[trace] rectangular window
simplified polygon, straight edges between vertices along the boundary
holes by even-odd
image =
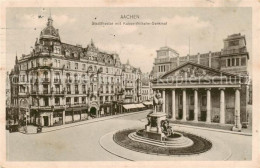
[[[58,60],[57,67],[60,67],[60,60]]]
[[[75,63],[75,69],[78,69],[78,63]]]
[[[48,98],[44,98],[44,106],[49,106],[49,102]]]
[[[71,103],[71,99],[72,98],[68,97],[66,99],[66,105],[70,105]]]
[[[55,98],[55,105],[60,105],[60,102],[59,98]]]
[[[231,66],[231,60],[229,59],[227,59],[227,65],[228,67]]]
[[[78,98],[79,97],[74,97],[74,104],[78,104],[79,103]]]
[[[84,63],[82,66],[82,70],[85,70],[86,69],[86,65]]]
[[[236,58],[236,66],[240,66],[240,58]]]

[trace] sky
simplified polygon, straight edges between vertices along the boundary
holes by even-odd
[[[252,13],[251,8],[156,8],[87,8],[8,8],[6,18],[6,40],[7,72],[13,68],[15,61],[15,54],[19,57],[23,54],[29,54],[42,29],[46,27],[47,19],[51,13],[54,27],[59,30],[60,37],[62,42],[75,45],[79,44],[85,47],[90,43],[92,38],[95,45],[101,50],[111,53],[115,52],[119,54],[122,63],[126,63],[128,59],[131,65],[141,68],[142,72],[151,72],[156,52],[159,48],[167,45],[177,51],[182,56],[186,56],[189,52],[190,48],[190,54],[204,53],[211,51],[220,51],[223,47],[223,39],[232,34],[239,33],[246,36],[248,50],[250,55],[252,48]],[[154,22],[167,22],[167,25],[148,26],[140,25],[114,25],[110,26],[92,25],[92,22]],[[121,15],[138,15],[140,19],[121,19]]]

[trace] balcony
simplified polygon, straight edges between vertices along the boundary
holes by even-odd
[[[131,94],[127,94],[126,93],[125,98],[132,98],[134,96]]]
[[[80,83],[80,80],[74,80],[75,83]]]
[[[87,93],[85,89],[83,92],[83,94],[86,94]]]
[[[71,94],[71,91],[69,90],[68,89],[67,94]]]
[[[44,83],[49,83],[50,82],[49,78],[43,78],[42,81]]]
[[[65,106],[58,103],[59,104],[55,104],[54,109],[64,109],[65,107]]]
[[[79,93],[78,89],[76,92],[75,90],[75,94],[79,94]]]
[[[54,83],[61,83],[61,79],[54,79]]]
[[[135,86],[132,84],[127,84],[126,83],[125,88],[133,88]]]
[[[56,95],[64,95],[65,94],[64,91],[54,91],[53,94]]]

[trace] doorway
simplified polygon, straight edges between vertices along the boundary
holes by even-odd
[[[183,110],[181,109],[179,109],[178,114],[178,119],[182,119],[183,117]]]
[[[48,116],[43,116],[44,122],[44,126],[49,126],[49,123]]]
[[[194,110],[189,110],[189,120],[194,120]]]
[[[92,116],[96,116],[97,115],[96,112],[97,111],[95,107],[91,107],[90,110],[90,115]]]
[[[201,111],[201,121],[206,121],[207,113],[206,111]]]

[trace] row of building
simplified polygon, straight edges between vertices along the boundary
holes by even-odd
[[[248,124],[250,104],[252,104],[252,86],[248,71],[249,54],[247,50],[245,35],[233,34],[224,39],[224,46],[221,51],[204,53],[199,53],[195,55],[180,56],[177,51],[167,46],[159,48],[151,73],[142,73],[140,69],[131,66],[129,62],[122,64],[118,55],[101,51],[97,48],[92,40],[88,46],[72,45],[61,42],[58,30],[53,27],[53,21],[50,16],[46,27],[40,32],[40,38],[36,40],[33,51],[28,55],[24,55],[20,58],[16,58],[14,69],[9,73],[10,89],[7,93],[11,96],[7,100],[8,114],[19,119],[26,118],[27,123],[45,126],[50,126],[78,121],[93,117],[118,114],[152,106],[151,99],[154,93],[160,91],[164,102],[163,109],[169,119],[176,120],[225,124],[233,124],[234,128],[240,130],[243,124]]]
[[[118,54],[105,52],[98,49],[92,40],[86,48],[79,45],[73,45],[62,42],[59,35],[59,31],[53,27],[53,20],[49,16],[46,28],[41,31],[39,40],[38,37],[35,42],[34,48],[30,54],[24,55],[20,58],[16,57],[14,69],[10,72],[8,80],[10,84],[7,88],[7,93],[11,95],[7,102],[7,112],[8,116],[17,120],[24,120],[28,123],[44,126],[50,126],[63,124],[83,120],[89,118],[99,117],[107,115],[113,115],[134,110],[150,107],[151,92],[151,85],[148,79],[149,75],[141,73],[140,68],[136,68],[130,65],[129,60],[126,64],[122,64]]]

